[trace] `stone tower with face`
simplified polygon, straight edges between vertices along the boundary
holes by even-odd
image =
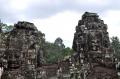
[[[115,63],[117,63],[113,60],[115,60],[114,54],[113,56],[114,52],[114,51],[110,46],[109,36],[107,30],[107,26],[108,25],[104,24],[103,20],[99,19],[99,16],[95,13],[85,12],[82,17],[82,20],[79,20],[78,25],[76,27],[76,31],[74,35],[73,46],[73,50],[77,52],[79,55],[79,61],[81,66],[81,70],[84,70],[79,74],[85,74],[80,77],[83,79],[118,79],[117,77],[117,73],[115,69]]]
[[[18,22],[18,23],[14,25],[14,29],[8,33],[10,34],[7,35],[6,46],[5,57],[7,61],[7,68],[6,68],[4,73],[3,74],[2,79],[19,79],[19,75],[22,79],[36,79],[36,69],[39,65],[43,63],[43,56],[42,45],[44,38],[44,34],[43,34],[37,30],[37,29],[34,25],[33,23],[26,22],[22,21],[24,22]],[[40,57],[42,58],[39,58]]]

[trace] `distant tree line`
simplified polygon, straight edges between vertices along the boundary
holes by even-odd
[[[49,63],[55,63],[61,61],[67,56],[69,56],[73,54],[73,50],[71,48],[67,47],[64,47],[66,46],[62,43],[62,39],[61,38],[57,38],[54,43],[46,42],[45,45],[45,52],[46,56],[45,54],[46,62]]]

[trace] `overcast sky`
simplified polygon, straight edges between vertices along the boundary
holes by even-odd
[[[120,28],[120,0],[0,0],[0,17],[4,23],[11,24],[17,23],[17,21],[29,21],[34,23],[41,32],[45,33],[45,37],[47,41],[54,42],[54,41],[57,37],[61,37],[63,40],[66,46],[67,46],[71,47],[75,30],[75,28],[78,22],[81,18],[81,15],[86,11],[97,13],[101,17],[99,18],[103,19],[108,26],[108,29],[110,37],[115,36],[116,36],[120,37],[120,32],[119,34]]]

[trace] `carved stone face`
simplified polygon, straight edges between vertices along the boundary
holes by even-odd
[[[8,61],[8,68],[12,68],[15,69],[20,67],[20,61],[21,63],[20,59],[20,55],[18,51],[14,50],[9,50],[9,52],[7,53],[9,53],[7,57]]]
[[[102,33],[98,31],[92,31],[91,33],[90,31],[88,36],[90,37],[88,39],[90,40],[88,41],[89,43],[90,50],[97,51],[99,51],[101,46],[102,46]]]

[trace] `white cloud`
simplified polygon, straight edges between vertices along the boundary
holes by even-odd
[[[79,19],[81,19],[81,13],[72,12],[68,11],[64,11],[66,12],[62,12],[55,15],[51,17],[44,19],[34,19],[33,21],[40,31],[41,30],[44,34],[45,32],[46,37],[45,35],[47,41],[54,42],[54,41],[57,37],[61,37],[63,40],[66,46],[72,47],[70,46],[72,46],[73,36],[74,38],[75,27],[77,24]]]
[[[54,41],[57,37],[61,37],[63,40],[66,46],[70,46],[71,48],[72,44],[74,35],[76,24],[77,26],[78,20],[80,20],[83,13],[79,13],[71,11],[64,11],[66,12],[62,12],[55,15],[47,18],[45,19],[35,19],[31,22],[35,23],[35,24],[38,28],[38,29],[44,33],[45,33],[46,37],[45,35],[47,41],[54,42]],[[120,26],[120,20],[118,16],[119,16],[120,12],[120,11],[107,11],[102,15],[104,16],[100,15],[98,16],[103,17],[100,19],[104,20],[104,21],[108,26],[108,30],[110,37],[115,36],[116,36],[120,37],[120,32],[119,34]]]
[[[72,46],[72,43],[75,27],[77,24],[79,19],[81,19],[81,10],[82,12],[86,11],[97,12],[100,16],[103,14],[102,18],[108,26],[108,29],[110,36],[116,36],[120,37],[120,32],[119,34],[120,26],[120,22],[119,15],[120,13],[119,6],[115,5],[113,7],[113,2],[115,3],[119,3],[119,1],[107,0],[69,0],[31,0],[0,0],[1,5],[4,5],[0,7],[1,9],[0,19],[1,18],[3,18],[4,22],[11,24],[12,21],[14,23],[19,20],[30,21],[33,19],[32,22],[35,23],[39,30],[40,30],[46,34],[46,39],[49,41],[53,42],[57,37],[61,37],[64,41],[67,46]],[[78,12],[75,12],[76,11]],[[38,19],[35,19],[36,18]]]
[[[114,36],[118,36],[120,39],[120,20],[119,16],[120,14],[120,10],[109,10],[105,12],[102,19],[103,19],[108,26],[108,29],[110,37]]]
[[[23,10],[27,8],[30,0],[10,0],[10,5],[12,9],[17,10]]]
[[[30,7],[30,6],[34,4],[39,5],[37,4],[42,5],[47,5],[45,6],[49,5],[58,4],[62,1],[57,0],[53,0],[51,4],[51,0],[11,0],[7,3],[11,5],[9,6],[14,10],[20,11],[25,10]]]
[[[87,5],[86,6],[88,5],[95,6],[105,6],[110,4],[110,0],[77,0],[78,3],[83,5]]]

